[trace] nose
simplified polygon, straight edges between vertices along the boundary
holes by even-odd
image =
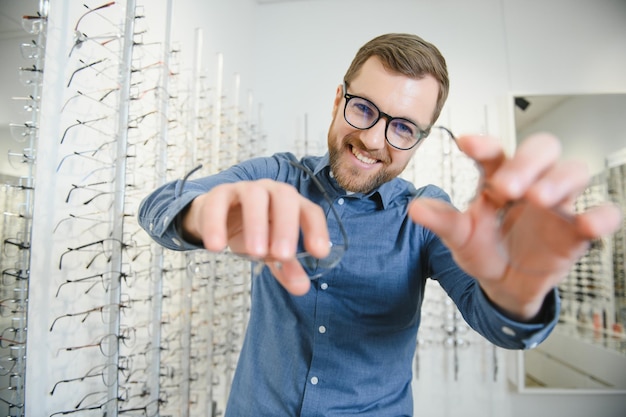
[[[368,150],[375,150],[384,149],[386,142],[385,133],[387,125],[387,120],[382,116],[373,126],[368,129],[362,131],[361,135],[361,139],[364,144]]]

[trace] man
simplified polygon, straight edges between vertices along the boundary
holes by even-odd
[[[476,136],[458,137],[458,146],[478,163],[483,172],[481,187],[465,213],[454,210],[441,190],[431,185],[417,189],[398,177],[437,118],[449,92],[445,60],[434,46],[411,34],[389,34],[375,38],[360,49],[336,92],[328,138],[328,155],[304,158],[296,164],[292,155],[282,154],[246,161],[216,175],[198,180],[167,184],[147,197],[140,208],[140,222],[158,242],[173,249],[231,250],[266,262],[267,267],[253,280],[250,319],[227,409],[228,416],[412,416],[411,369],[426,277],[437,279],[459,308],[467,322],[490,341],[505,348],[531,348],[546,338],[557,321],[559,306],[555,287],[592,240],[616,230],[621,214],[611,205],[578,215],[572,213],[572,201],[585,187],[589,177],[578,163],[558,163],[559,143],[547,134],[527,139],[513,157],[506,157],[495,139]],[[311,269],[297,254],[303,250],[322,261]],[[340,259],[330,265],[321,265],[329,254]]]

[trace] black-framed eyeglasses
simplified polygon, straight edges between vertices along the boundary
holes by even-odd
[[[397,149],[402,150],[410,150],[427,137],[430,131],[430,127],[424,130],[419,127],[411,120],[404,118],[391,116],[383,112],[371,101],[362,97],[347,93],[347,81],[343,85],[343,90],[345,101],[344,114],[344,118],[347,123],[356,129],[365,130],[369,129],[375,125],[381,118],[385,119],[386,124],[385,131],[385,138],[388,144]]]

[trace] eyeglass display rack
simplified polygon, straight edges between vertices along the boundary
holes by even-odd
[[[624,340],[624,335],[617,310],[616,286],[617,280],[613,255],[619,253],[614,250],[614,237],[608,237],[592,243],[590,248],[576,263],[571,269],[567,277],[559,286],[562,305],[561,322],[578,328],[583,339],[596,339],[607,345],[614,345],[618,350],[622,350],[619,346]],[[609,182],[608,171],[604,171],[593,178],[591,183],[577,199],[575,203],[575,211],[584,211],[609,200]]]
[[[615,318],[613,324],[613,333],[619,335],[621,340],[619,350],[626,354],[626,242],[626,216],[623,216],[621,228],[613,235],[612,244],[613,282],[614,286]],[[623,213],[626,213],[626,147],[606,157],[606,170],[608,199],[618,205]]]
[[[19,68],[19,79],[25,88],[25,96],[12,98],[19,109],[21,119],[10,124],[11,134],[17,145],[23,148],[18,150],[9,150],[8,156],[10,165],[16,168],[16,175],[5,182],[0,188],[0,202],[3,212],[0,234],[2,238],[2,255],[0,259],[0,267],[2,271],[0,313],[0,414],[8,416],[22,416],[24,412],[25,390],[28,292],[29,288],[31,250],[31,228],[33,213],[35,178],[35,159],[38,137],[40,99],[42,92],[48,1],[42,1],[36,14],[22,17],[23,27],[31,40],[20,45],[21,56],[28,64]]]
[[[83,5],[69,0],[55,2],[41,22],[37,45],[46,45],[45,56],[49,64],[43,74],[43,47],[27,79],[40,75],[38,83],[29,82],[37,117],[20,126],[23,137],[30,140],[20,159],[34,171],[3,188],[2,324],[3,328],[1,343],[4,390],[0,394],[0,412],[12,416],[46,416],[76,414],[187,416],[222,414],[249,311],[249,265],[224,255],[212,255],[202,251],[181,253],[165,250],[152,242],[139,227],[135,217],[140,200],[157,185],[182,177],[201,160],[207,174],[264,152],[264,139],[259,122],[253,122],[251,94],[245,110],[239,105],[239,75],[235,75],[234,92],[223,88],[223,56],[219,55],[217,69],[201,68],[202,32],[197,30],[192,73],[181,72],[180,49],[169,37],[172,1],[167,2],[165,38],[149,30],[151,19],[134,0],[107,2],[86,1]]]
[[[624,257],[625,251],[626,226],[623,221],[621,227],[615,234],[592,243],[589,249],[570,270],[566,278],[559,286],[562,303],[561,323],[569,328],[568,333],[575,332],[579,339],[626,354],[626,334],[623,328],[626,324],[625,271]],[[622,150],[607,157],[606,168],[592,178],[591,183],[577,199],[575,203],[575,211],[584,211],[608,201],[615,203],[625,212],[626,206],[626,152]]]

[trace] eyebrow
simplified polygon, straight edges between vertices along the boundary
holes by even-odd
[[[345,93],[351,96],[355,96],[366,100],[372,103],[378,110],[378,111],[386,114],[395,119],[401,119],[406,120],[414,124],[419,128],[424,131],[428,131],[432,126],[431,124],[427,124],[426,127],[412,118],[408,117],[400,116],[394,116],[382,111],[376,103],[371,99],[365,96],[358,94],[352,94],[347,91],[349,86],[349,82],[344,82],[345,88]]]

